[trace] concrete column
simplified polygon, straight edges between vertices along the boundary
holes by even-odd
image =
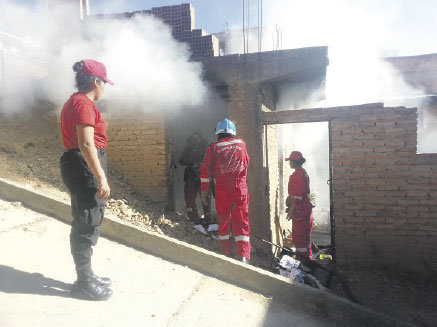
[[[79,0],[80,2],[80,15],[81,21],[89,15],[89,1],[87,0]]]
[[[243,138],[246,142],[249,155],[251,159],[248,172],[248,184],[250,196],[250,207],[251,241],[254,253],[271,254],[270,246],[266,245],[253,236],[256,235],[271,241],[271,233],[268,200],[266,196],[266,172],[263,163],[263,130],[261,118],[261,114],[262,98],[258,84],[247,84],[237,85],[235,84],[228,87],[228,108],[229,118],[235,122],[237,126],[237,137]]]

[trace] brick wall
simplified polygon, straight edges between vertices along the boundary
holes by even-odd
[[[359,106],[263,113],[263,123],[283,123],[321,121],[331,121],[331,129],[333,178],[332,183],[335,227],[336,259],[339,264],[368,267],[372,265],[401,266],[407,269],[429,273],[437,271],[437,255],[434,250],[437,244],[437,154],[416,155],[417,123],[417,110],[413,108],[385,108],[381,103]]]
[[[168,199],[169,173],[169,144],[167,139],[164,118],[158,115],[152,116],[132,115],[130,116],[123,115],[123,117],[114,115],[105,116],[108,122],[108,152],[109,166],[120,172],[132,186],[155,202],[167,203]]]
[[[235,123],[237,127],[237,132],[238,136],[243,138],[247,135],[246,126],[245,97],[246,93],[244,87],[236,85],[232,85],[228,87],[228,111],[229,119]]]

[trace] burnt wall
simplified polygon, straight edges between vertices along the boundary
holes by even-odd
[[[263,123],[283,123],[325,121],[331,121],[333,206],[335,227],[336,260],[339,264],[358,267],[368,267],[373,265],[395,267],[400,266],[408,270],[415,270],[427,273],[435,273],[437,269],[437,256],[434,250],[437,244],[437,154],[416,155],[417,133],[417,108],[385,108],[382,103],[358,106],[263,113]]]

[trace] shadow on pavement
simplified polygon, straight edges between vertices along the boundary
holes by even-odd
[[[32,273],[21,271],[5,265],[0,265],[0,292],[26,294],[34,294],[65,297],[71,297],[70,288],[71,290],[72,285],[60,281],[45,277],[45,276],[39,273]]]

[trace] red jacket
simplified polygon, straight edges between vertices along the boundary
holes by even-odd
[[[247,188],[247,171],[250,159],[247,151],[245,142],[243,140],[230,137],[229,138],[225,138],[213,143],[207,148],[203,162],[201,166],[201,187],[202,191],[206,191],[209,189],[209,185],[211,178],[215,178],[216,182],[216,187],[224,187],[228,188],[232,187],[241,188]]]
[[[296,213],[305,216],[310,216],[312,209],[312,205],[309,199],[310,188],[309,183],[309,177],[305,170],[301,167],[295,169],[293,173],[290,177],[288,185],[288,193],[291,199],[291,201],[295,206]]]

